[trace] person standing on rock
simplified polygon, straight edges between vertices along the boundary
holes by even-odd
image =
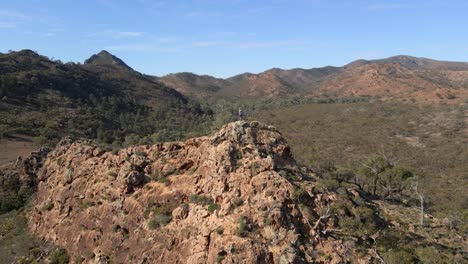
[[[239,108],[238,113],[238,115],[239,121],[243,120],[243,116],[244,116],[243,112],[241,108]]]

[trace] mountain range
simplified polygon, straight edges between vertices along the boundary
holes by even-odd
[[[298,68],[287,70],[275,68],[256,74],[244,73],[225,79],[221,79],[205,75],[196,75],[192,73],[182,73],[170,74],[157,79],[158,80],[186,95],[202,98],[207,96],[236,98],[251,97],[273,97],[293,95],[310,96],[318,96],[323,95],[339,97],[364,96],[378,97],[385,100],[391,99],[411,99],[424,102],[434,102],[459,98],[468,98],[468,62],[451,62],[405,56],[395,56],[390,58],[375,60],[357,60],[341,67],[328,66],[320,68],[304,69]]]
[[[182,105],[187,102],[185,96],[204,100],[208,99],[271,98],[290,96],[314,96],[357,97],[364,96],[377,97],[383,100],[393,99],[426,102],[455,102],[468,98],[468,63],[443,61],[401,55],[377,60],[357,60],[340,67],[330,66],[308,69],[296,68],[287,70],[278,68],[273,68],[257,74],[244,73],[223,79],[207,75],[199,75],[188,72],[170,74],[160,77],[142,74],[134,70],[119,58],[104,50],[93,55],[82,64],[59,64],[29,50],[0,54],[0,73],[3,77],[13,74],[29,72],[29,74],[40,75],[42,80],[49,78],[55,78],[57,73],[68,73],[79,70],[84,79],[94,79],[95,86],[93,94],[106,93],[118,94],[124,91],[130,92],[150,105],[170,102],[183,101]],[[113,91],[97,88],[104,81],[113,83]],[[76,89],[70,87],[80,84],[68,85],[61,84],[60,87],[76,94]],[[54,67],[58,72],[46,72],[42,70]],[[68,80],[75,83],[72,75]],[[35,90],[39,89],[40,85],[35,85]],[[167,98],[164,100],[156,100],[161,97]]]

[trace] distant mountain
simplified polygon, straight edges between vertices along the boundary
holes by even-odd
[[[358,60],[341,67],[334,67],[330,66],[319,68],[286,70],[274,68],[258,74],[246,73],[238,75],[225,79],[217,79],[212,77],[190,74],[191,78],[185,78],[178,74],[174,74],[162,77],[159,80],[184,94],[197,95],[204,98],[208,96],[232,98],[241,97],[274,97],[290,95],[301,95],[305,96],[316,95],[345,96],[373,96],[388,99],[411,99],[428,102],[468,98],[468,62],[449,62],[401,55],[379,60]],[[216,87],[216,89],[208,90],[204,89],[204,94],[199,91],[205,87]]]
[[[462,99],[468,98],[468,63],[462,62],[449,62],[406,56],[396,56],[385,59],[368,61],[362,60],[350,63],[342,68],[343,70],[337,73],[331,75],[324,79],[320,86],[310,90],[311,94],[317,95],[324,94],[339,96],[376,96],[385,99],[409,99],[418,101],[435,102],[447,100]]]
[[[286,70],[275,68],[269,70],[258,74],[246,73],[241,74],[225,79],[220,79],[205,75],[198,75],[191,73],[177,73],[164,76],[157,79],[161,82],[175,89],[184,94],[201,98],[212,97],[228,97],[232,98],[247,97],[272,97],[298,93],[311,84],[316,84],[324,77],[328,75],[339,71],[341,68],[328,66],[323,68],[309,69],[308,70],[299,68],[290,70]]]
[[[439,61],[431,59],[419,57],[415,57],[402,55],[398,55],[384,59],[370,61],[370,62],[383,64],[392,63],[398,64],[404,67],[411,69],[424,69],[445,70],[468,70],[468,63],[466,62]]]

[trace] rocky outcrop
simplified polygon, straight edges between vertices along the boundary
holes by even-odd
[[[334,220],[328,214],[328,203],[335,199],[335,194],[314,192],[314,175],[296,164],[285,140],[275,128],[254,122],[241,121],[228,124],[212,136],[189,139],[184,142],[172,142],[146,146],[136,146],[119,150],[116,154],[105,152],[88,141],[63,141],[49,155],[38,175],[39,180],[35,206],[30,212],[29,226],[34,233],[67,249],[75,262],[94,263],[304,263],[325,261],[331,263],[350,262],[352,249],[343,245],[339,239],[332,236],[322,236],[327,228],[333,228]],[[365,254],[360,254],[361,261],[368,262],[370,258]]]

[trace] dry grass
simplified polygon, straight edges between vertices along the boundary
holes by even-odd
[[[291,145],[296,160],[305,165],[317,168],[332,163],[342,167],[353,169],[360,165],[363,160],[370,157],[383,154],[395,160],[398,164],[412,171],[421,179],[420,186],[428,197],[429,207],[434,213],[443,213],[443,215],[457,214],[466,219],[468,215],[466,208],[468,182],[466,178],[468,170],[468,136],[465,132],[467,127],[466,117],[468,113],[468,105],[444,106],[429,106],[377,102],[373,103],[337,104],[311,104],[288,107],[259,112],[253,118],[272,124],[280,130]],[[408,140],[408,138],[418,140],[418,144]]]

